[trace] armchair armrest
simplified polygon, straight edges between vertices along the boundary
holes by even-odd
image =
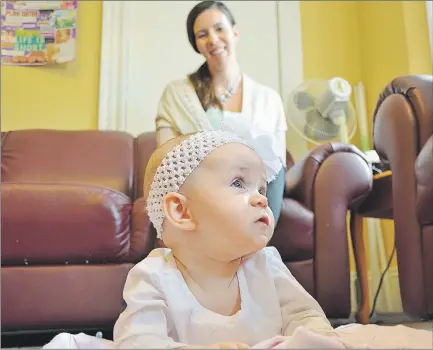
[[[303,159],[290,168],[286,173],[285,197],[296,199],[309,209],[314,211],[314,200],[315,186],[320,191],[333,185],[337,188],[344,185],[344,197],[349,199],[348,203],[350,207],[360,203],[368,194],[371,190],[372,186],[372,175],[368,164],[362,152],[353,145],[333,142],[318,146],[313,150]],[[316,182],[321,178],[320,185]]]
[[[314,267],[315,275],[314,296],[323,307],[326,314],[342,318],[347,316],[347,311],[350,307],[350,295],[346,292],[350,287],[350,274],[347,224],[346,218],[348,210],[355,208],[367,197],[372,188],[372,172],[362,153],[355,146],[338,143],[330,143],[319,146],[312,151],[302,161],[294,165],[286,174],[286,181],[285,196],[298,201],[314,213]],[[334,302],[339,299],[339,303]]]
[[[433,132],[433,124],[431,118],[433,111],[433,89],[433,76],[429,75],[409,75],[395,78],[383,89],[378,99],[373,115],[373,141],[377,152],[382,159],[390,161],[401,153],[407,154],[408,150],[401,152],[398,146],[401,140],[405,140],[405,146],[418,144],[418,148],[422,148]]]
[[[433,134],[427,141],[419,154],[415,163],[415,174],[417,181],[417,189],[416,210],[418,219],[421,224],[428,225],[433,224],[433,155],[432,151],[433,147]]]

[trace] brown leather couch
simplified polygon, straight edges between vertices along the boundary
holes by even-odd
[[[122,309],[122,288],[127,274],[132,265],[146,256],[155,245],[155,233],[144,211],[145,200],[142,196],[142,184],[146,162],[155,147],[155,133],[144,133],[136,138],[123,132],[30,130],[2,133],[2,192],[1,205],[2,211],[1,234],[2,266],[1,273],[2,333],[21,331],[88,329],[110,329]],[[341,318],[350,316],[350,280],[346,220],[347,209],[357,205],[370,191],[372,179],[368,165],[355,147],[338,144],[327,144],[315,149],[302,162],[291,168],[286,177],[286,194],[279,223],[271,243],[278,248],[284,261],[307,290],[321,303],[329,317]]]
[[[380,95],[374,114],[374,124],[373,131],[374,145],[383,163],[389,167],[392,172],[392,214],[395,224],[395,237],[402,302],[404,311],[409,315],[417,318],[432,319],[433,315],[433,76],[403,76],[392,80]]]

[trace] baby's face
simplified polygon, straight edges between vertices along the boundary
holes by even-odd
[[[188,204],[197,226],[197,242],[208,256],[221,261],[229,261],[255,252],[265,247],[272,236],[274,228],[274,219],[267,202],[266,193],[267,188],[265,167],[261,159],[253,150],[246,146],[238,143],[230,143],[214,150],[188,178]]]

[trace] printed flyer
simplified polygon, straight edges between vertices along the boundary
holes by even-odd
[[[53,0],[45,1],[32,0],[28,1],[10,0],[1,0],[1,65],[40,65],[64,63],[75,60],[76,40],[76,25],[78,0],[72,1],[57,1]]]

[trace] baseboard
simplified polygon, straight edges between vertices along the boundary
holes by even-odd
[[[376,311],[382,313],[402,313],[402,308],[399,284],[398,271],[397,267],[391,267],[386,274],[384,278],[384,283],[386,279],[390,287],[388,300],[386,300],[383,287],[382,288],[377,301],[376,306]],[[357,308],[357,290],[356,283],[357,277],[356,272],[351,272],[351,306],[352,312],[356,312]],[[372,309],[375,294],[377,289],[377,282],[372,286],[372,280],[370,272],[368,278],[370,288],[369,292],[370,310]]]

